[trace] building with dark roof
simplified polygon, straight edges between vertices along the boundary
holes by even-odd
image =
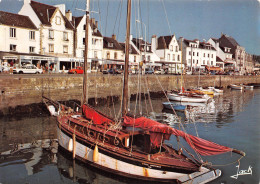
[[[181,52],[180,47],[177,40],[175,35],[161,36],[158,39],[156,35],[153,35],[152,38],[152,51],[153,51],[157,54],[160,59],[160,61],[155,62],[158,63],[162,64],[162,66],[168,70],[168,73],[181,73],[181,68],[183,68],[183,64],[181,62]]]
[[[240,72],[240,74],[244,74],[246,71],[246,67],[245,63],[246,55],[245,48],[239,45],[237,41],[232,37],[228,35],[224,34],[221,34],[221,37],[219,39],[219,45],[221,48],[225,48],[226,47],[230,48],[230,53],[232,53],[232,58],[235,60],[236,64],[236,70]]]
[[[24,63],[42,61],[48,61],[54,60],[54,58],[39,54],[40,48],[40,32],[35,25],[28,16],[21,15],[7,12],[0,11],[0,62],[11,63],[18,66]]]
[[[186,70],[194,72],[194,71],[199,70],[205,70],[206,68],[206,66],[211,67],[216,67],[216,50],[210,43],[204,42],[206,41],[201,42],[197,39],[193,40],[183,39],[185,38],[180,38],[179,41],[179,46],[182,42],[183,60],[184,64],[185,62]]]
[[[20,15],[24,15],[29,16],[32,21],[39,30],[40,31],[39,50],[39,54],[52,56],[56,58],[55,64],[56,64],[58,70],[65,68],[65,69],[69,69],[73,67],[72,63],[74,56],[74,27],[72,23],[71,24],[72,18],[72,14],[70,17],[70,11],[66,17],[65,8],[65,4],[61,5],[53,6],[38,2],[29,0],[24,0],[24,4],[19,12]],[[50,65],[49,61],[47,65]],[[70,20],[67,18],[71,18]]]

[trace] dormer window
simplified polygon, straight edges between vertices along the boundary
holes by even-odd
[[[113,43],[109,42],[111,43],[108,43],[108,47],[112,48],[113,47]]]
[[[97,28],[96,29],[95,27],[94,32],[97,33]]]
[[[56,18],[56,25],[60,25],[61,23],[61,19],[58,15]]]

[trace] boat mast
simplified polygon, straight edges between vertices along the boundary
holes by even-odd
[[[180,91],[182,92],[183,82],[183,66],[182,63],[183,65],[182,58],[183,60],[182,51],[182,46],[183,38],[179,39],[181,40],[181,87]]]
[[[130,34],[130,29],[131,11],[131,0],[128,0],[127,7],[127,19],[126,32],[126,36],[125,53],[125,61],[124,76],[123,93],[122,111],[122,117],[123,117],[127,114],[128,102],[128,80],[129,56],[129,52]]]
[[[90,4],[89,0],[86,0],[86,15],[85,32],[85,43],[84,60],[84,68],[83,85],[83,103],[81,104],[86,104],[88,103],[87,92],[87,74],[88,66],[87,62],[88,54],[88,36],[89,20],[89,2]]]

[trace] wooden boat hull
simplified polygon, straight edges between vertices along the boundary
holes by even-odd
[[[201,90],[191,90],[194,91],[196,93],[200,94],[201,93],[205,95],[214,95],[214,91],[204,90],[205,89]]]
[[[254,86],[252,86],[244,85],[244,89],[253,90],[254,88]]]
[[[173,109],[177,111],[183,111],[187,108],[186,107],[185,105],[177,104],[170,102],[163,102],[163,106],[164,108],[172,110]]]
[[[209,98],[203,97],[190,97],[186,96],[173,93],[168,93],[167,95],[170,100],[182,102],[191,102],[200,103],[204,103],[208,102]]]
[[[244,86],[240,85],[231,84],[230,87],[231,89],[240,90],[244,90]]]
[[[80,160],[97,168],[109,172],[126,177],[150,181],[168,182],[175,183],[206,183],[215,179],[221,175],[221,170],[210,170],[202,166],[200,171],[191,173],[184,173],[173,171],[168,171],[158,165],[153,165],[143,161],[142,166],[137,164],[129,163],[122,159],[118,159],[106,153],[101,151],[99,152],[95,150],[95,145],[89,145],[83,141],[76,137],[73,142],[73,135],[69,132],[65,132],[68,130],[62,130],[60,125],[58,125],[57,128],[58,143],[63,149],[75,154],[75,158]]]

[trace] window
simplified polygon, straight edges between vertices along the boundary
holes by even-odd
[[[170,61],[170,54],[168,54],[168,56],[167,60]]]
[[[61,19],[58,15],[56,18],[56,24],[59,25],[61,24]]]
[[[197,63],[198,65],[198,61],[197,59]]]
[[[85,38],[83,38],[83,45],[85,45]]]
[[[150,49],[148,45],[147,47],[147,51],[150,51]]]
[[[65,45],[63,47],[63,53],[68,53],[68,47],[69,46]]]
[[[213,55],[212,53],[212,57],[213,59]]]
[[[98,58],[97,53],[97,51],[94,51],[94,58]]]
[[[114,59],[117,59],[117,52],[115,52],[114,55]]]
[[[210,54],[208,54],[208,59],[210,56]]]
[[[35,51],[35,47],[30,46],[29,49],[30,54],[31,53],[34,53]]]
[[[16,45],[10,44],[10,51],[16,51]]]
[[[136,56],[134,56],[134,62],[136,62]]]
[[[86,25],[83,25],[83,30],[86,30]]]
[[[176,52],[178,52],[178,46],[176,46]]]
[[[203,65],[205,65],[205,60],[203,60]]]
[[[151,57],[150,59],[150,55],[148,55],[148,61],[150,61]]]
[[[92,45],[95,45],[96,43],[96,41],[93,37],[92,39]]]
[[[54,39],[54,31],[53,30],[49,30],[49,39]]]
[[[213,61],[211,61],[211,65],[213,65]]]
[[[204,52],[203,56],[205,57],[206,56]]]
[[[16,38],[16,28],[10,28],[10,37],[12,38]]]
[[[195,56],[195,52],[193,52],[193,56]]]
[[[193,64],[195,64],[195,60],[193,58]]]
[[[31,40],[35,40],[35,31],[30,31],[29,34],[29,39]]]
[[[172,55],[172,60],[175,61],[175,54]]]
[[[180,55],[177,56],[178,60],[179,62],[180,60]]]
[[[113,47],[113,43],[108,43],[108,47]]]
[[[171,44],[170,49],[170,51],[173,51],[173,46]]]
[[[199,56],[199,52],[197,52],[197,56]]]
[[[189,55],[191,55],[191,51],[189,51]]]
[[[107,52],[107,59],[110,59],[110,52]]]
[[[49,44],[49,51],[50,53],[54,52],[54,44]]]
[[[69,33],[65,32],[63,34],[63,40],[65,41],[69,41],[68,38],[68,34]]]

